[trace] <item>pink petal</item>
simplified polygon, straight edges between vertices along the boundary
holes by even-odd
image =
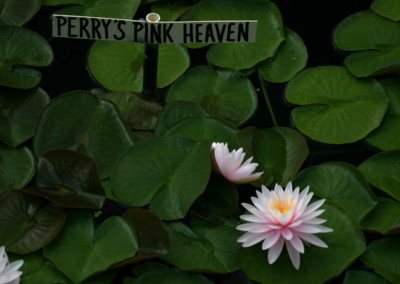
[[[262,247],[263,250],[266,250],[270,248],[276,244],[276,243],[279,239],[281,235],[280,231],[278,230],[276,230],[269,233],[268,238],[267,236],[263,242]]]
[[[285,241],[286,247],[287,250],[290,258],[292,262],[292,263],[296,270],[298,270],[300,266],[300,254],[292,245],[289,241]]]
[[[307,242],[308,243],[321,247],[326,248],[328,247],[326,243],[319,238],[314,235],[308,234],[298,233],[297,235],[303,240]]]
[[[317,218],[312,218],[312,219],[304,221],[305,224],[316,225],[322,224],[326,222],[326,220],[325,219]]]
[[[293,236],[291,240],[290,241],[292,245],[295,249],[301,253],[304,253],[304,247],[303,243],[299,237],[295,234],[293,234]]]
[[[320,227],[319,229],[317,225],[308,225],[302,224],[296,227],[290,228],[293,230],[297,232],[304,233],[312,234],[321,232]]]
[[[245,214],[240,216],[241,219],[249,222],[258,223],[265,223],[266,221],[264,219],[257,216],[248,214]]]
[[[235,228],[238,230],[244,231],[248,231],[252,233],[262,233],[267,232],[273,230],[267,226],[268,225],[257,223],[246,223],[244,224],[239,225]]]
[[[285,239],[290,241],[292,239],[293,235],[293,234],[290,229],[284,228],[282,230],[281,228],[281,233],[282,235]]]
[[[284,240],[283,238],[279,238],[279,239],[268,251],[268,263],[271,264],[272,264],[276,261],[280,254],[282,250],[284,244]]]
[[[254,233],[246,233],[245,235],[238,239],[238,242],[243,242],[242,246],[245,247],[249,247],[262,241],[263,240],[264,240],[268,233],[252,234]],[[247,237],[244,237],[245,236]]]

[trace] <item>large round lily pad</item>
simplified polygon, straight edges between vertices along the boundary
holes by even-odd
[[[197,143],[181,137],[159,137],[145,140],[138,143],[125,153],[115,169],[111,178],[111,187],[114,194],[120,201],[131,206],[140,207],[150,203],[149,208],[152,212],[156,213],[161,219],[168,220],[178,219],[184,217],[187,213],[190,207],[200,194],[204,192],[210,175],[211,167],[209,151],[209,143],[205,142]]]
[[[128,91],[141,92],[143,83],[144,48],[144,44],[140,43],[122,42],[117,42],[97,41],[91,48],[89,56],[89,68],[94,77],[105,87],[113,91]],[[170,84],[178,78],[189,67],[190,59],[186,47],[179,45],[164,44],[159,46],[157,75],[157,87],[162,88]]]
[[[53,52],[51,47],[47,41],[37,33],[25,28],[13,26],[0,25],[0,85],[16,88],[25,89],[31,88],[37,85],[41,79],[42,76],[40,72],[28,66],[35,66],[39,67],[49,65],[53,59]]]
[[[138,242],[135,230],[129,222],[118,216],[113,216],[107,219],[95,230],[91,211],[73,211],[67,214],[66,224],[61,232],[53,242],[44,248],[44,256],[52,261],[59,270],[75,283],[80,283],[85,279],[95,274],[108,269],[111,265],[134,256],[138,249]]]
[[[43,247],[52,241],[62,229],[65,219],[65,214],[63,209],[51,203],[45,204],[43,199],[29,195],[19,191],[10,191],[0,195],[0,243],[6,246],[8,252],[12,252],[22,254],[30,253]]]
[[[42,156],[47,151],[61,148],[75,150],[88,155],[95,161],[98,168],[100,179],[110,176],[112,170],[119,159],[127,149],[133,145],[133,139],[130,131],[112,102],[102,100],[95,96],[83,91],[76,91],[59,96],[48,104],[40,115],[33,141],[35,151],[38,156]]]
[[[36,167],[36,159],[33,153],[26,147],[22,147],[15,149],[11,149],[1,144],[0,145],[0,193],[12,189],[19,189],[24,187],[31,180],[35,173]]]
[[[316,166],[310,167],[300,172],[296,177],[294,183],[302,188],[310,185],[310,191],[314,193],[317,197],[323,198],[348,211],[358,222],[377,204],[375,195],[369,186],[361,172],[356,168],[349,164],[341,162],[337,162],[333,163],[326,163]]]
[[[376,272],[382,276],[386,279],[393,283],[400,283],[400,272],[398,268],[400,267],[400,254],[397,252],[400,251],[400,236],[393,236],[391,237],[386,237],[378,239],[374,241],[369,244],[366,250],[361,257],[361,261]]]
[[[257,106],[257,94],[251,82],[238,71],[227,69],[219,69],[208,66],[200,66],[192,69],[173,84],[168,91],[167,102],[178,101],[191,101],[200,104],[205,110],[211,114],[220,116],[238,125],[243,123],[251,117],[255,111]]]
[[[102,17],[117,18],[128,19],[132,19],[141,1],[139,0],[116,0],[112,1],[104,0],[42,0],[42,5],[51,6],[60,6],[69,5],[56,11],[55,14],[74,15],[89,16]]]
[[[356,284],[360,283],[377,284],[389,284],[389,282],[374,273],[361,270],[350,270],[346,272],[345,280],[344,278],[343,284]]]
[[[39,11],[41,4],[41,0],[0,0],[0,25],[10,25],[21,26],[27,22],[30,19]]]
[[[369,158],[362,163],[359,167],[360,170],[364,175],[369,183],[375,187],[390,195],[394,198],[400,201],[400,177],[399,173],[400,169],[400,150],[394,150],[392,151],[382,152],[375,155]]]
[[[334,32],[333,38],[336,45],[339,49],[350,51],[359,51],[348,56],[345,60],[345,64],[352,74],[358,77],[363,77],[400,72],[400,50],[399,46],[400,42],[400,22],[396,22],[380,17],[372,12],[368,11],[362,11],[348,17],[337,26]]]
[[[306,247],[304,254],[301,255],[300,270],[295,270],[285,249],[284,249],[276,262],[272,265],[268,264],[267,251],[263,251],[260,244],[249,248],[242,248],[240,251],[240,266],[244,272],[250,279],[263,283],[276,283],[287,284],[295,282],[300,284],[319,283],[324,283],[329,279],[342,273],[350,263],[358,257],[365,249],[365,241],[364,236],[353,218],[342,210],[335,206],[325,203],[322,208],[327,210],[321,216],[328,221],[324,225],[333,229],[333,232],[318,235],[328,246],[328,248],[322,248],[314,246]]]
[[[182,20],[196,21],[219,20],[258,20],[256,40],[254,43],[217,43],[212,45],[207,53],[207,60],[213,64],[222,67],[230,68],[238,70],[252,67],[257,63],[273,56],[277,48],[284,39],[284,34],[281,16],[279,10],[275,4],[271,2],[267,3],[251,3],[247,1],[239,0],[203,0],[191,8],[182,18]]]
[[[37,120],[42,109],[49,101],[50,99],[46,92],[40,88],[29,90],[19,90],[0,87],[0,140],[13,147],[15,147],[32,137],[34,132]]]
[[[295,108],[292,112],[294,123],[300,131],[314,140],[326,143],[337,144],[341,144],[354,142],[363,138],[369,133],[380,125],[387,108],[388,104],[383,87],[374,79],[355,79],[345,68],[336,66],[322,66],[308,69],[300,73],[292,80],[288,84],[285,93],[287,99],[290,103],[301,106]]]
[[[365,138],[367,142],[380,149],[385,151],[390,150],[400,149],[400,95],[399,97],[400,89],[400,78],[389,78],[380,81],[381,85],[385,88],[386,94],[389,99],[389,106],[384,118],[380,126],[372,132]]]
[[[275,55],[271,58],[263,62],[259,65],[258,70],[263,78],[267,81],[275,83],[283,83],[288,81],[291,79],[300,71],[306,66],[308,57],[307,49],[303,41],[300,36],[293,31],[285,27],[285,34],[286,38],[285,40],[278,49]]]

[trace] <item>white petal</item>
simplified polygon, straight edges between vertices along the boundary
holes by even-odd
[[[311,234],[317,233],[321,232],[321,229],[317,226],[319,225],[308,225],[302,224],[296,227],[290,228],[296,232]]]
[[[268,235],[267,234],[269,233],[252,234],[246,238],[242,245],[244,247],[249,247],[260,242],[265,239]],[[246,233],[246,234],[250,234],[250,233]],[[240,238],[238,241],[239,242]]]
[[[271,247],[268,251],[268,262],[269,264],[273,264],[276,261],[280,254],[282,250],[284,244],[284,240],[285,239],[281,238],[275,243],[275,245]]]
[[[293,234],[290,229],[286,228],[282,228],[284,229],[281,229],[282,236],[287,240],[291,240],[293,236]]]
[[[299,237],[295,234],[293,234],[293,236],[291,240],[290,241],[290,242],[295,249],[301,253],[304,253],[304,247],[303,243]]]
[[[280,238],[281,234],[279,230],[275,230],[275,231],[270,232],[267,238],[263,241],[262,248],[264,250],[266,250],[270,248],[276,244],[276,243]]]
[[[286,246],[288,253],[293,265],[294,266],[296,270],[298,270],[300,266],[300,254],[292,245],[290,241],[285,241]]]
[[[305,224],[316,225],[322,224],[326,222],[326,220],[325,219],[317,218],[312,218],[312,219],[304,221]]]
[[[316,236],[315,235],[299,233],[297,235],[303,240],[307,242],[308,243],[321,247],[326,248],[328,247],[326,243]]]
[[[261,233],[271,231],[272,229],[265,224],[255,223],[247,223],[239,225],[235,228],[238,230],[244,231],[248,231],[252,233]]]
[[[257,216],[248,214],[245,214],[240,216],[241,219],[249,222],[258,223],[266,223],[265,219],[261,218]]]

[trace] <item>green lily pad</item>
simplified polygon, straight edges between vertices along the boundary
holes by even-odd
[[[285,93],[286,98],[289,102],[300,106],[295,108],[292,112],[293,121],[297,128],[304,134],[317,141],[334,144],[341,144],[354,142],[363,138],[369,133],[380,125],[387,108],[388,102],[383,88],[375,79],[355,79],[345,68],[337,66],[322,66],[305,70],[300,73],[292,80],[288,84]]]
[[[40,115],[33,141],[34,148],[37,156],[41,156],[49,150],[62,148],[67,149],[76,150],[90,156],[96,163],[99,173],[101,179],[108,177],[118,161],[125,151],[133,145],[133,140],[132,135],[116,108],[111,102],[102,100],[95,96],[83,91],[74,91],[60,96],[50,102],[44,109]]]
[[[111,2],[107,0],[42,0],[42,5],[48,6],[73,5],[71,6],[67,6],[56,11],[55,14],[68,15],[92,16],[99,17],[119,18],[124,19],[132,19],[135,13],[140,4],[141,0],[115,0]]]
[[[136,231],[139,243],[139,249],[135,257],[135,259],[139,257],[147,258],[164,255],[168,253],[169,245],[169,239],[168,232],[164,229],[163,224],[159,217],[153,213],[147,210],[138,208],[134,208],[127,211],[121,216],[131,223],[134,227]]]
[[[0,85],[14,88],[27,89],[35,87],[40,81],[42,76],[40,72],[28,66],[35,66],[39,67],[49,65],[53,59],[53,52],[51,47],[47,41],[38,34],[28,29],[20,27],[0,25],[0,42],[3,42],[0,46]]]
[[[364,236],[353,218],[344,211],[335,206],[325,203],[322,208],[326,210],[321,217],[328,221],[323,225],[333,229],[333,232],[318,235],[328,246],[328,248],[322,248],[314,246],[304,248],[305,252],[301,257],[300,267],[297,271],[291,263],[286,251],[284,250],[275,263],[271,265],[268,262],[267,251],[263,251],[259,244],[249,248],[242,248],[240,251],[240,266],[244,272],[250,279],[263,283],[279,283],[283,284],[295,282],[299,284],[306,283],[321,283],[325,282],[329,279],[342,273],[350,263],[354,261],[365,249],[365,241]]]
[[[400,2],[396,0],[374,0],[371,5],[371,9],[376,13],[382,16],[392,20],[395,21],[400,21]]]
[[[159,14],[161,18],[161,21],[175,21],[181,17],[191,6],[191,4],[184,0],[168,0],[170,1],[166,1],[159,3],[154,4],[151,8],[152,12]]]
[[[214,117],[204,117],[202,118],[188,118],[181,121],[176,124],[169,129],[164,135],[167,136],[176,136],[183,137],[199,142],[203,141],[214,142],[223,142],[227,143],[232,146],[237,145],[235,137],[238,130],[235,126],[224,120]]]
[[[28,284],[42,284],[45,278],[47,283],[68,284],[72,283],[68,278],[55,268],[53,264],[42,256],[42,251],[37,251],[37,252],[22,256],[18,255],[17,259],[24,259],[24,264],[20,269],[23,273],[21,276],[21,283]]]
[[[370,243],[360,259],[364,264],[373,269],[377,273],[382,276],[386,279],[394,283],[400,283],[400,272],[398,268],[400,267],[400,254],[397,252],[400,251],[400,236],[393,236],[389,237],[380,238]]]
[[[377,284],[390,284],[385,279],[373,273],[365,271],[357,270],[350,270],[346,272],[345,280],[344,278],[343,284],[356,284],[360,283]]]
[[[293,179],[308,155],[308,149],[306,141],[301,134],[294,130],[289,128],[278,127],[261,130],[254,127],[249,127],[240,131],[237,136],[240,145],[249,156],[254,156],[254,161],[260,164],[256,170],[264,172],[260,179],[255,184],[269,186],[274,182],[285,185]]]
[[[345,64],[351,73],[358,77],[365,77],[400,72],[400,49],[398,45],[400,44],[400,22],[395,22],[378,16],[372,12],[368,11],[362,11],[348,17],[337,26],[334,32],[333,38],[336,45],[339,49],[350,51],[361,51],[348,56],[345,60]]]
[[[263,62],[259,65],[258,70],[263,78],[267,81],[275,83],[282,83],[286,82],[290,80],[300,71],[306,66],[308,57],[307,49],[303,41],[300,36],[291,30],[285,27],[285,33],[286,39],[281,45],[278,49],[275,55],[271,58]]]
[[[149,209],[156,214],[163,220],[170,220],[182,218],[186,215],[190,207],[200,194],[204,192],[210,175],[211,167],[209,151],[209,143],[206,142],[196,143],[187,139],[178,137],[158,137],[139,142],[129,150],[125,154],[115,169],[111,178],[111,187],[115,196],[122,202],[131,206],[140,207],[150,203]]]
[[[127,123],[130,125],[131,129],[140,130],[154,130],[159,115],[161,114],[162,106],[156,101],[146,97],[138,93],[128,92],[112,92],[99,95],[100,98],[112,101],[118,108],[119,111],[122,115]]]
[[[46,246],[43,253],[45,257],[51,260],[59,270],[75,283],[79,283],[85,279],[93,275],[106,270],[112,265],[135,255],[138,249],[138,242],[135,230],[129,223],[122,218],[117,216],[113,216],[107,219],[94,231],[93,217],[89,211],[72,211],[67,214],[66,223],[62,231],[53,242]]]
[[[206,117],[210,116],[201,106],[195,103],[187,101],[174,101],[165,105],[162,112],[159,117],[155,129],[155,135],[160,136],[164,135],[168,130],[170,128],[176,123],[183,119],[188,118],[199,118]]]
[[[364,230],[378,232],[382,234],[389,234],[400,230],[400,202],[391,199],[385,198],[380,198],[378,203],[372,211],[362,220],[360,224]]]
[[[208,112],[212,115],[218,115],[228,120],[237,125],[241,124],[248,120],[254,113],[257,107],[257,94],[251,82],[238,71],[227,69],[219,69],[208,66],[200,66],[194,68],[189,71],[172,85],[168,91],[167,102],[178,101],[191,101],[199,104]]]
[[[349,212],[359,223],[362,218],[372,210],[377,203],[376,198],[362,174],[357,168],[349,164],[341,162],[331,162],[322,164],[305,169],[298,174],[294,182],[296,186],[300,186],[302,189],[310,185],[310,191],[320,198],[324,198],[337,206],[342,208]]]
[[[397,134],[400,133],[400,96],[398,95],[400,92],[400,79],[396,78],[389,78],[380,81],[381,85],[385,88],[386,94],[389,99],[389,106],[385,116],[380,126],[372,132],[365,138],[367,142],[380,149],[385,151],[390,150],[400,149],[400,135]]]
[[[21,26],[25,24],[29,20],[38,12],[41,6],[41,0],[32,0],[28,1],[22,0],[0,0],[0,8],[1,12],[0,17],[0,25],[10,25]]]
[[[400,150],[394,150],[392,151],[382,152],[375,155],[369,158],[359,165],[359,169],[364,175],[368,182],[375,187],[390,195],[394,198],[400,201],[400,178],[399,174],[400,168]]]
[[[239,199],[238,192],[234,184],[230,182],[221,176],[216,174],[212,175],[208,185],[205,191],[196,201],[193,205],[191,213],[192,215],[210,222],[220,224],[224,222],[224,218],[233,217],[233,215],[237,213],[239,209]]]
[[[33,136],[37,120],[42,109],[49,101],[50,99],[46,92],[42,89],[38,88],[31,90],[20,90],[4,88],[0,88],[0,139],[12,147],[16,147]]]
[[[169,268],[165,266],[154,270],[148,271],[139,275],[137,279],[129,278],[124,278],[124,284],[134,283],[137,284],[151,284],[155,283],[162,284],[173,284],[171,283],[180,284],[184,284],[188,283],[193,284],[212,284],[213,282],[204,276],[200,274],[182,271],[178,269],[174,268]],[[132,282],[128,282],[128,281],[132,279]]]
[[[170,236],[170,249],[168,254],[161,258],[183,270],[190,270],[207,271],[221,273],[225,273],[232,272],[239,269],[238,262],[238,252],[240,245],[237,241],[241,233],[236,230],[234,226],[224,225],[215,226],[201,221],[192,221],[191,228],[180,222],[167,223],[166,228]]]
[[[87,156],[75,151],[58,149],[50,151],[39,158],[38,167],[35,181],[37,188],[35,187],[24,189],[24,191],[44,197],[57,204],[64,207],[81,208],[87,208],[100,209],[105,201],[105,194],[98,177],[96,166],[93,160]]]
[[[97,41],[91,48],[89,56],[89,68],[94,78],[107,88],[113,91],[128,91],[141,92],[143,83],[144,48],[144,44],[140,43],[104,41]],[[189,66],[190,60],[187,50],[184,46],[168,44],[163,44],[159,46],[157,76],[157,87],[160,88],[166,87],[182,75]]]
[[[18,189],[22,188],[29,183],[35,173],[36,167],[36,159],[33,153],[26,147],[22,147],[15,149],[11,149],[5,146],[0,144],[0,193],[9,190],[14,189]]]
[[[279,10],[275,4],[271,2],[267,3],[251,3],[241,0],[203,0],[191,8],[181,19],[185,21],[227,20],[258,20],[256,42],[252,43],[219,43],[213,44],[207,52],[207,60],[211,63],[217,66],[239,70],[249,68],[266,59],[272,57],[282,41],[284,40],[284,34],[281,16]]]
[[[43,204],[43,199],[25,194],[18,191],[10,191],[0,195],[0,243],[6,246],[8,252],[23,254],[29,253],[39,249],[45,246],[53,240],[61,230],[65,221],[65,213],[63,209],[53,204]]]

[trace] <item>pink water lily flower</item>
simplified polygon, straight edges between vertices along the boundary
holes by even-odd
[[[216,170],[228,180],[234,183],[247,183],[259,179],[263,172],[253,173],[259,163],[251,163],[253,157],[251,157],[242,163],[244,159],[245,155],[242,148],[229,152],[227,143],[212,143],[212,148],[214,166]]]
[[[18,260],[11,263],[9,263],[7,254],[6,254],[4,246],[0,246],[0,284],[19,284],[20,282],[20,276],[22,272],[17,270],[23,265],[24,260]]]
[[[290,181],[284,191],[280,185],[276,185],[274,190],[270,191],[264,186],[262,186],[262,192],[256,191],[257,197],[251,197],[253,205],[245,203],[241,204],[252,214],[245,214],[239,217],[247,222],[236,227],[239,230],[247,232],[239,238],[237,242],[241,242],[243,247],[248,247],[256,244],[262,241],[262,250],[268,250],[268,262],[271,264],[276,261],[285,245],[294,267],[299,270],[300,264],[300,253],[304,253],[304,246],[303,242],[325,248],[328,247],[326,243],[312,234],[331,232],[333,229],[320,225],[327,221],[317,217],[325,211],[317,209],[324,204],[324,198],[308,205],[314,193],[308,193],[309,189],[308,185],[300,194],[298,186],[293,190]]]

